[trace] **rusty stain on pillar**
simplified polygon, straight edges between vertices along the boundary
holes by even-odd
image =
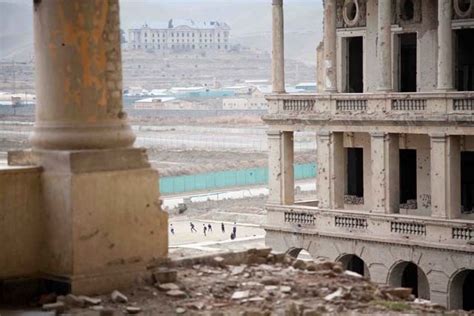
[[[120,148],[132,146],[135,138],[122,107],[122,78],[119,15],[119,7],[118,0],[106,0],[102,1],[90,0],[73,1],[67,0],[36,0],[34,8],[37,101],[35,129],[31,139],[34,148],[62,150]]]

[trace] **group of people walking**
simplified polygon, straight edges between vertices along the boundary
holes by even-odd
[[[213,232],[213,228],[211,223],[207,224],[207,225],[203,223],[203,233],[205,237],[208,233]],[[237,235],[237,226],[235,221],[232,228],[232,231],[230,236],[231,240],[235,239]],[[198,231],[196,228],[195,224],[192,222],[190,222],[190,227],[191,233],[197,233]],[[172,235],[175,235],[175,230],[173,224],[170,224],[170,231]],[[225,225],[222,221],[221,226],[221,232],[224,233],[226,232]]]

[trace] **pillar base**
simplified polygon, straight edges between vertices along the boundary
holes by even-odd
[[[10,164],[33,162],[43,168],[41,176],[41,223],[42,237],[39,257],[38,272],[69,284],[72,292],[78,294],[94,294],[105,293],[132,285],[139,278],[146,276],[146,266],[166,258],[168,250],[168,215],[160,208],[158,173],[149,166],[145,150],[135,148],[128,149],[68,151],[35,151],[12,154],[9,160]]]
[[[108,124],[77,126],[73,124],[66,124],[62,125],[52,124],[40,124],[36,123],[33,134],[29,139],[34,148],[49,150],[79,150],[96,149],[119,148],[131,147],[135,140],[135,136],[130,126],[125,122],[118,121]]]

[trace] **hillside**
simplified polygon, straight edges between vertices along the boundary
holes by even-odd
[[[121,0],[121,14],[122,28],[126,29],[146,22],[164,20],[171,18],[188,18],[198,20],[219,20],[226,21],[232,28],[232,42],[242,44],[250,48],[270,52],[271,48],[271,0],[200,0]],[[315,49],[321,38],[322,22],[322,6],[320,1],[300,0],[292,0],[285,3],[286,54],[288,59],[295,59],[301,62],[315,65]],[[0,60],[30,61],[32,57],[33,44],[32,19],[32,1],[26,0],[0,0]]]

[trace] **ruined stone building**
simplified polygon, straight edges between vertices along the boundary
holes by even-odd
[[[144,150],[133,146],[135,138],[122,107],[122,78],[118,0],[34,0],[34,20],[37,104],[34,132],[31,138],[32,151],[9,153],[9,167],[0,169],[0,301],[8,301],[9,296],[16,294],[13,289],[20,288],[32,295],[40,286],[39,281],[52,292],[98,293],[111,291],[116,288],[126,286],[146,274],[148,265],[166,257],[168,249],[167,214],[160,209],[157,171],[151,168]]]
[[[324,0],[324,39],[318,50],[318,74],[319,92],[315,94],[286,94],[284,79],[284,32],[282,0],[273,0],[273,93],[268,96],[269,110],[264,119],[268,126],[270,182],[270,196],[267,206],[266,243],[275,249],[296,254],[303,248],[314,257],[339,261],[348,269],[355,271],[377,282],[412,288],[414,295],[451,308],[474,309],[474,92],[474,1],[459,0]],[[294,131],[313,131],[317,145],[317,196],[311,201],[294,201]]]
[[[229,44],[230,28],[226,23],[216,21],[196,22],[192,20],[186,20],[170,19],[168,23],[152,25],[146,23],[140,27],[130,29],[128,32],[129,37],[128,48],[133,50],[154,51],[182,51],[205,50],[225,51],[230,48]]]

